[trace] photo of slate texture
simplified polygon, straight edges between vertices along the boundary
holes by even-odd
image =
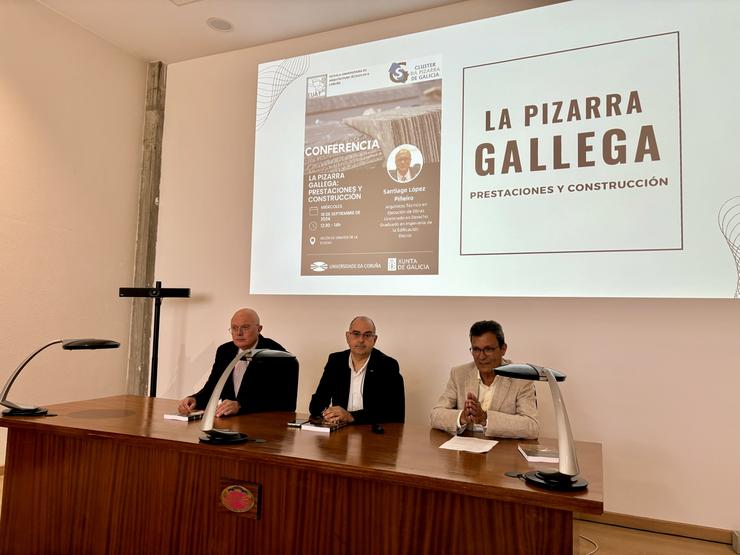
[[[441,115],[441,79],[339,96],[307,99],[305,142],[306,147],[338,143],[346,143],[377,138],[382,151],[371,150],[304,157],[304,175],[311,173],[329,173],[354,169],[384,167],[388,156],[398,144],[415,144],[422,152],[425,163],[440,163]]]

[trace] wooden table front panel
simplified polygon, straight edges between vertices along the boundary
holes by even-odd
[[[13,509],[3,514],[0,544],[3,553],[14,554],[208,554],[243,553],[284,555],[293,553],[309,555],[465,553],[536,554],[572,553],[572,514],[566,512],[354,478],[318,471],[293,469],[277,464],[263,464],[170,449],[150,448],[112,441],[106,438],[85,439],[11,429],[14,448],[8,462],[14,477],[5,486],[3,505]],[[262,484],[261,517],[256,520],[218,508],[221,478]]]
[[[285,415],[273,433],[265,427],[266,444],[219,448],[196,444],[198,431],[194,424],[178,423],[168,429],[175,440],[150,437],[162,426],[160,414],[150,414],[151,422],[132,435],[106,429],[81,431],[67,425],[61,410],[55,425],[20,422],[10,425],[0,535],[0,552],[11,554],[201,554],[324,555],[474,553],[514,555],[572,553],[572,511],[581,506],[598,507],[594,493],[580,496],[533,492],[510,478],[511,493],[498,486],[483,487],[477,482],[489,480],[493,460],[490,455],[443,452],[433,445],[428,454],[439,453],[448,474],[443,480],[428,457],[414,465],[424,471],[416,475],[409,474],[403,447],[406,441],[423,446],[437,441],[436,432],[405,434],[400,426],[391,458],[376,447],[394,437],[394,428],[388,425],[387,438],[357,429],[341,430],[324,438],[297,430],[285,431]],[[261,484],[261,515],[257,520],[225,510],[218,500],[225,479]],[[518,459],[508,458],[503,464],[517,471]],[[321,461],[311,454],[317,446],[321,448]],[[353,450],[352,444],[359,441],[363,449]],[[346,459],[363,461],[350,464]]]

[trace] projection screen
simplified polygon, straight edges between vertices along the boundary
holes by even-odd
[[[740,226],[740,180],[735,159],[740,151],[737,102],[740,4],[733,2],[666,2],[574,1],[459,25],[259,65],[250,291],[257,294],[315,294],[618,297],[738,297]]]

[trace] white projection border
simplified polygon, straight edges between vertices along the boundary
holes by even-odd
[[[740,76],[730,70],[740,49],[740,3],[716,3],[711,10],[698,1],[673,11],[661,3],[632,3],[628,11],[617,0],[576,1],[261,65],[258,73],[276,83],[257,110],[250,289],[251,294],[729,298],[740,295],[740,269],[737,264],[740,184],[736,161],[740,146],[740,116],[735,108]],[[415,168],[410,183],[397,180],[397,153],[406,149]],[[334,99],[308,102],[334,87],[344,87]],[[428,75],[429,87],[411,81]]]

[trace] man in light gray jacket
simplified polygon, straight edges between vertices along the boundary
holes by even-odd
[[[487,437],[518,438],[537,439],[539,431],[535,386],[533,381],[514,379],[497,375],[494,368],[511,362],[503,358],[507,349],[503,330],[500,324],[491,320],[474,323],[470,330],[471,353],[474,361],[453,368],[445,390],[432,410],[430,417],[432,427],[454,434],[460,433],[466,428],[476,431],[483,431]]]

